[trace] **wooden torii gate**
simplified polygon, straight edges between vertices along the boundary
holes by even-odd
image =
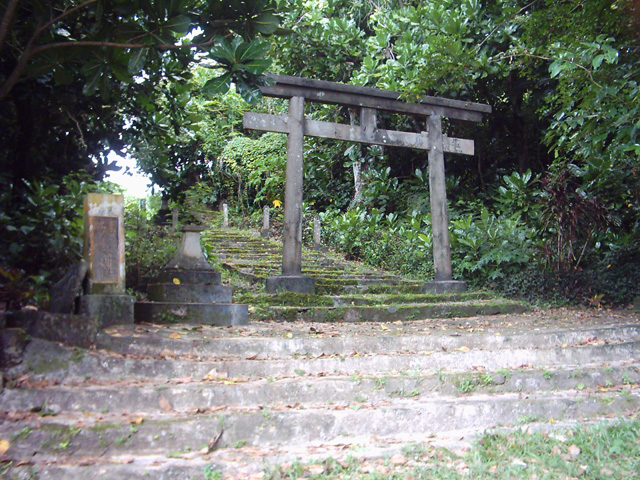
[[[314,293],[315,279],[301,274],[303,166],[303,143],[305,135],[360,143],[428,150],[432,230],[433,236],[434,280],[426,283],[426,291],[438,293],[465,291],[465,282],[453,280],[452,275],[445,181],[444,152],[474,155],[474,140],[451,138],[442,133],[442,117],[475,122],[481,121],[483,115],[491,113],[491,107],[487,105],[435,97],[423,97],[418,104],[400,101],[398,92],[291,76],[270,75],[275,81],[275,85],[259,87],[264,96],[289,99],[288,115],[275,115],[246,112],[244,116],[244,128],[288,134],[285,188],[282,275],[267,278],[266,291],[274,293],[282,290],[306,293]],[[338,105],[360,109],[360,125],[347,125],[313,120],[304,116],[305,101]],[[416,133],[377,129],[377,112],[379,111],[426,117],[426,132]]]

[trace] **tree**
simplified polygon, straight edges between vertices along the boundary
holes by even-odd
[[[241,94],[253,101],[269,62],[263,58],[266,46],[258,37],[275,33],[280,21],[271,0],[0,0],[0,165],[1,215],[0,266],[18,265],[33,274],[38,265],[25,260],[39,258],[34,253],[38,248],[45,252],[48,247],[19,239],[32,231],[28,219],[48,212],[38,212],[38,194],[66,193],[63,179],[72,172],[86,171],[97,180],[112,166],[106,158],[110,150],[120,151],[153,135],[156,145],[163,148],[157,155],[162,159],[172,136],[180,133],[181,126],[194,122],[185,111],[185,100],[195,83],[190,81],[193,64],[202,63],[222,74],[210,79],[204,87],[209,92],[223,91],[234,80]],[[67,253],[72,257],[78,253],[73,244]],[[188,165],[190,159],[185,155],[181,160]],[[59,229],[66,229],[61,219]],[[184,152],[174,151],[173,157]],[[17,249],[22,244],[29,249]]]

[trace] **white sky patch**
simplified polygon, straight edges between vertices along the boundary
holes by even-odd
[[[127,195],[137,198],[144,198],[151,195],[150,183],[150,179],[139,170],[134,159],[128,157],[122,157],[112,151],[108,154],[109,161],[116,161],[117,165],[123,168],[119,171],[109,171],[104,179],[122,186],[125,190]]]

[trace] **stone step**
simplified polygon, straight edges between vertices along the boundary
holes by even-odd
[[[482,430],[542,419],[556,421],[590,419],[630,414],[640,408],[640,389],[629,388],[616,394],[572,391],[501,395],[483,394],[422,399],[397,399],[392,402],[358,402],[348,405],[329,405],[321,402],[316,406],[302,407],[296,404],[265,408],[226,408],[196,411],[185,414],[173,412],[169,404],[161,415],[142,412],[78,414],[68,413],[52,416],[42,416],[15,422],[4,422],[0,428],[2,437],[11,439],[11,453],[14,458],[57,458],[61,455],[85,456],[142,455],[168,455],[172,452],[195,452],[203,450],[221,432],[218,447],[230,447],[240,442],[249,446],[274,446],[287,444],[294,439],[296,444],[333,441],[345,444],[359,443],[372,436],[392,438],[396,436],[466,429]]]
[[[179,356],[167,349],[157,353],[154,357],[111,355],[98,352],[65,349],[49,342],[33,340],[25,351],[25,362],[11,372],[13,377],[30,372],[35,374],[34,378],[66,383],[82,381],[87,377],[96,380],[193,378],[200,379],[210,375],[224,375],[228,378],[238,377],[255,378],[363,374],[379,375],[412,372],[417,375],[432,375],[441,370],[460,372],[481,369],[488,371],[519,368],[584,367],[606,363],[640,358],[640,340],[606,344],[542,348],[512,348],[497,351],[474,349],[464,345],[453,351],[427,351],[415,353],[403,353],[368,355],[366,350],[353,351],[349,356],[325,352],[317,356],[300,356],[287,359],[259,359],[256,353],[248,352],[248,359],[192,360],[194,356],[190,354]]]
[[[477,301],[436,303],[427,305],[418,303],[410,304],[371,306],[307,307],[286,306],[254,307],[254,313],[258,318],[286,322],[386,322],[420,320],[427,318],[473,317],[479,315],[493,315],[511,313],[522,313],[529,310],[529,306],[522,302],[506,300],[475,300]]]
[[[450,355],[454,352],[484,351],[488,354],[501,355],[501,351],[517,349],[557,349],[588,346],[604,347],[609,344],[640,342],[640,324],[606,325],[585,325],[581,327],[553,330],[537,327],[525,331],[505,329],[482,318],[431,322],[393,323],[388,327],[376,324],[363,325],[359,335],[351,336],[333,327],[326,329],[321,325],[304,325],[295,330],[268,322],[259,323],[233,330],[230,335],[225,335],[226,328],[208,327],[175,326],[169,329],[151,326],[123,326],[113,327],[101,333],[96,340],[96,347],[119,354],[137,356],[152,356],[168,350],[178,357],[187,357],[194,360],[221,359],[244,359],[250,357],[262,360],[270,359],[311,358],[327,355],[350,357],[359,352],[366,356],[421,353]],[[78,350],[56,352],[77,355]],[[510,316],[504,316],[502,321],[509,323]]]
[[[248,321],[248,306],[244,304],[220,303],[194,303],[172,302],[136,302],[134,313],[136,322],[151,322],[161,324],[190,323],[226,326],[231,325],[245,325]]]
[[[441,371],[427,376],[417,372],[407,372],[403,374],[360,374],[321,376],[297,375],[293,377],[243,378],[223,376],[221,371],[207,375],[204,379],[188,377],[159,381],[133,381],[123,380],[104,382],[88,379],[77,385],[53,385],[30,389],[25,381],[17,388],[5,388],[0,397],[3,408],[12,411],[38,411],[50,414],[92,412],[98,404],[102,413],[117,412],[140,412],[160,414],[170,405],[173,410],[186,413],[199,409],[204,410],[220,407],[278,407],[284,405],[316,405],[320,399],[330,399],[332,405],[344,405],[385,402],[403,398],[419,398],[423,400],[482,393],[492,394],[556,392],[567,390],[619,393],[622,389],[640,385],[640,363],[625,362],[621,364],[580,368],[503,369],[498,372],[484,370],[460,373]]]

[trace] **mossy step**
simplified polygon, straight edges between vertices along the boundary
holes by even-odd
[[[246,294],[235,297],[238,303],[245,303],[255,306],[291,306],[304,307],[327,306],[331,307],[352,306],[375,305],[420,304],[451,302],[460,302],[472,300],[489,300],[495,298],[493,294],[483,291],[454,294],[384,294],[340,295],[318,295],[288,292],[277,294]]]
[[[375,306],[306,307],[284,306],[262,307],[254,307],[254,312],[250,315],[255,315],[262,319],[290,322],[295,321],[318,322],[392,322],[400,320],[406,321],[433,318],[472,317],[470,316],[524,313],[530,309],[529,305],[523,302],[504,300],[475,301],[426,304],[406,304]]]

